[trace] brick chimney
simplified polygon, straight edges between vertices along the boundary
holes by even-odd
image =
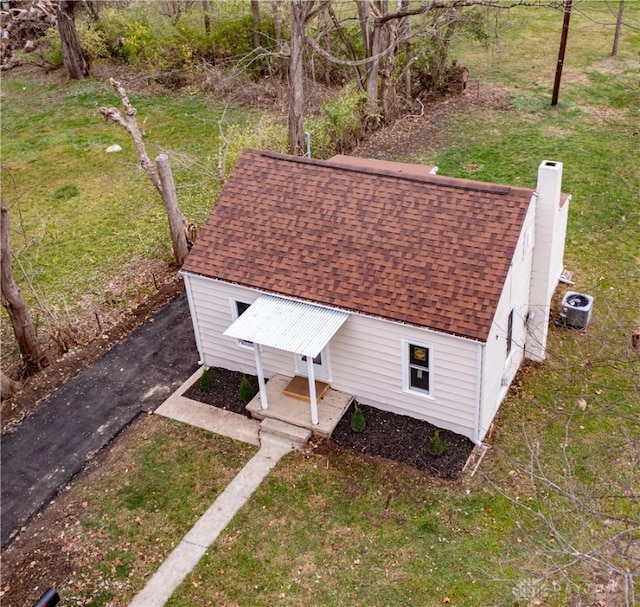
[[[532,360],[541,361],[545,358],[547,338],[551,306],[551,300],[563,270],[563,260],[569,204],[570,197],[561,194],[563,163],[545,160],[539,165],[537,186],[534,194],[536,207],[534,243],[530,287],[528,332],[526,348],[526,356]]]

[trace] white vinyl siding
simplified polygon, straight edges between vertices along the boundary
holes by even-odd
[[[194,325],[199,333],[202,363],[207,366],[217,366],[246,373],[255,374],[255,358],[252,348],[239,347],[237,339],[221,335],[235,320],[230,302],[232,300],[251,302],[258,298],[260,293],[244,288],[194,275],[189,275],[184,278],[189,281],[190,289],[193,300],[191,307],[195,316]],[[266,348],[262,352],[262,359],[266,376],[269,377],[289,365],[288,375],[294,373],[293,359],[288,353]]]
[[[438,426],[472,438],[475,399],[476,361],[476,342],[406,325],[397,324],[380,319],[353,314],[331,342],[333,387],[356,395],[359,402],[393,412],[425,420]],[[433,397],[405,392],[402,387],[406,373],[406,367],[403,362],[403,341],[430,346],[432,357],[430,371],[432,375]]]
[[[331,382],[333,388],[355,395],[359,402],[393,412],[425,420],[473,439],[473,432],[476,395],[476,366],[477,342],[419,328],[352,313],[349,318],[329,343]],[[194,275],[188,275],[197,325],[200,334],[203,362],[209,366],[219,366],[248,373],[255,373],[255,361],[251,351],[238,347],[235,339],[221,335],[232,322],[229,298],[252,301],[261,294],[255,291],[227,283]],[[403,340],[430,347],[432,358],[430,362],[434,397],[404,392]],[[269,377],[276,373],[291,376],[295,374],[294,354],[264,347],[262,353],[265,375]]]
[[[511,268],[508,274],[503,292],[497,307],[493,323],[485,349],[481,393],[480,440],[484,437],[521,364],[524,357],[527,334],[525,322],[529,308],[529,294],[533,244],[531,234],[534,229],[534,217],[535,205],[532,205],[525,220]],[[507,356],[507,345],[509,334],[509,314],[513,313],[513,322],[511,328],[511,349]]]

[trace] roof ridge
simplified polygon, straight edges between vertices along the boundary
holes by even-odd
[[[467,179],[437,175],[426,175],[422,176],[402,174],[386,169],[376,169],[365,167],[357,167],[334,163],[329,160],[325,160],[292,156],[267,150],[260,150],[250,149],[258,154],[266,157],[299,164],[310,164],[350,172],[385,176],[412,182],[425,183],[430,183],[435,185],[468,191],[491,193],[498,195],[508,195],[513,192],[522,192],[531,195],[535,190],[527,188],[491,183]]]

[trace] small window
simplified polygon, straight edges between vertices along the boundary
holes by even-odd
[[[431,356],[430,348],[422,345],[410,342],[405,342],[406,352],[406,367],[405,389],[409,391],[416,392],[426,395],[430,395],[432,391],[432,379]]]
[[[252,302],[243,301],[237,300],[232,300],[232,314],[234,322],[238,318],[250,307]],[[238,345],[249,348],[253,348],[253,342],[245,340],[238,339],[237,341]]]
[[[250,306],[251,304],[246,302],[240,301],[235,301],[236,311],[236,318],[240,317]]]
[[[322,352],[321,352],[313,359],[313,363],[317,365],[322,365]],[[307,361],[307,356],[303,355],[302,354],[301,359],[301,360],[305,362]]]
[[[514,310],[512,309],[509,314],[508,319],[507,325],[506,348],[506,357],[508,358],[512,352],[513,340],[513,328],[514,314]]]

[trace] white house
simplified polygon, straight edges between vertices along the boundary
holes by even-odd
[[[265,376],[309,376],[310,416],[317,423],[316,379],[322,379],[336,389],[354,395],[360,403],[421,419],[464,436],[481,443],[523,359],[544,360],[551,299],[562,271],[569,196],[561,194],[562,163],[545,161],[540,164],[536,190],[437,176],[430,167],[344,157],[323,161],[245,149],[183,267],[183,271],[201,364]],[[261,382],[262,407],[269,405]]]

